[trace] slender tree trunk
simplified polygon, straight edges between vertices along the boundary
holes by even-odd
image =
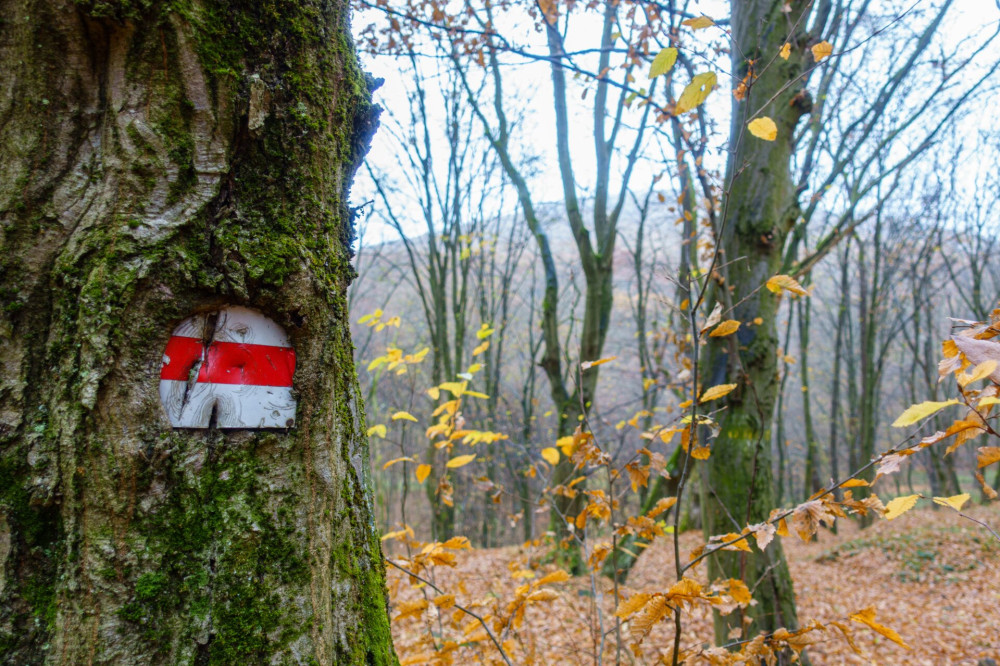
[[[721,262],[732,262],[724,272],[725,284],[717,289],[717,300],[736,305],[728,315],[741,322],[761,321],[760,325],[742,327],[734,336],[708,339],[700,369],[703,387],[735,382],[740,386],[725,399],[725,409],[719,416],[721,432],[711,444],[711,456],[701,471],[703,480],[703,528],[706,536],[733,532],[730,515],[742,524],[765,521],[775,504],[771,457],[771,429],[778,389],[777,351],[780,345],[776,329],[779,298],[760,286],[779,271],[786,239],[797,219],[799,210],[790,171],[794,127],[808,108],[808,99],[786,83],[802,74],[807,50],[805,43],[793,44],[790,58],[760,74],[745,101],[734,100],[731,130],[732,143],[727,170],[725,212],[720,233]],[[744,637],[783,627],[796,628],[798,622],[791,580],[781,545],[775,540],[765,552],[741,553],[721,552],[709,559],[709,578],[739,578],[750,582],[757,602],[750,624],[742,627]],[[778,2],[743,1],[731,3],[734,46],[732,60],[736,78],[747,74],[748,58],[765,62],[782,47],[786,34],[776,26],[797,25],[806,5],[796,5],[786,14]],[[778,125],[777,141],[761,141],[744,132],[751,110],[769,100],[774,100],[762,111]],[[740,626],[740,613],[715,617],[716,639],[720,644],[731,641],[730,630]]]
[[[376,120],[348,35],[346,3],[329,1],[243,2],[232,0],[164,2],[0,1],[0,56],[5,74],[0,99],[0,218],[4,307],[0,315],[0,544],[0,625],[0,662],[65,664],[395,663],[388,624],[382,555],[373,517],[363,413],[353,364],[346,305],[352,231],[347,192]],[[286,330],[297,357],[294,385],[298,404],[293,428],[267,430],[172,429],[157,390],[165,346],[178,321],[227,305],[255,308]]]
[[[823,486],[820,474],[820,450],[812,418],[809,376],[809,362],[808,358],[809,336],[811,321],[811,304],[808,300],[798,304],[799,312],[800,374],[802,390],[803,414],[806,438],[806,457],[805,474],[803,482],[803,500]]]

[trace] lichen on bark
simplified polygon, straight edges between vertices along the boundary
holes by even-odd
[[[0,353],[4,362],[0,385],[0,659],[6,663],[393,663],[380,543],[372,520],[362,411],[352,358],[344,291],[351,278],[348,186],[377,121],[347,33],[347,3],[318,0],[27,1],[0,0],[0,54],[12,83],[0,92],[0,298]],[[162,351],[174,326],[190,314],[224,304],[254,306],[287,330],[297,355],[298,423],[293,431],[174,431],[160,408],[157,388]]]

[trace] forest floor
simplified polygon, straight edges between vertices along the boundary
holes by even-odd
[[[863,655],[856,654],[837,629],[809,634],[816,640],[807,650],[814,666],[833,664],[921,665],[974,664],[982,658],[1000,659],[1000,544],[986,530],[948,510],[916,509],[892,521],[880,520],[864,531],[850,521],[840,521],[838,535],[821,529],[818,540],[807,544],[793,536],[782,539],[796,590],[800,623],[840,621],[853,628],[853,640]],[[635,654],[626,646],[630,641],[627,627],[623,628],[621,651],[616,650],[612,583],[605,578],[584,576],[546,587],[556,590],[555,600],[529,605],[520,628],[506,630],[501,638],[514,664],[653,664],[672,653],[673,622],[659,622]],[[393,632],[402,663],[502,664],[499,654],[482,632],[476,641],[478,623],[464,615],[450,627],[453,610],[438,611],[432,602],[426,613],[397,620],[399,602],[418,599],[425,591],[412,586],[398,570],[390,567],[389,582],[397,606],[393,611]],[[501,612],[515,596],[515,588],[556,568],[543,562],[545,548],[528,546],[458,552],[457,567],[434,567],[434,580],[444,593],[454,594],[457,602],[478,613]],[[663,592],[675,581],[671,539],[663,537],[643,553],[621,591],[626,597],[638,592]],[[681,646],[690,649],[711,640],[711,618],[708,609],[696,608],[685,615]],[[911,649],[907,650],[846,617],[874,605],[879,623],[896,630]],[[966,509],[969,514],[1000,528],[1000,503]],[[700,532],[686,532],[679,537],[681,558],[702,543]],[[436,657],[430,635],[441,645],[441,636],[456,642]],[[699,566],[695,577],[704,582],[705,566]]]

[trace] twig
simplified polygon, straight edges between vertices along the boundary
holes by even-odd
[[[481,625],[497,649],[508,666],[513,666],[507,654],[486,623],[480,616],[468,609],[456,603],[454,607],[476,619]],[[387,558],[386,563],[398,569],[408,575],[426,584],[440,594],[444,594],[442,590],[432,583],[418,575]]]

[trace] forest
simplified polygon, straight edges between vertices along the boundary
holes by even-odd
[[[394,607],[393,632],[402,663],[771,663],[806,654],[812,663],[988,663],[998,655],[996,496],[1000,475],[989,409],[996,391],[999,309],[997,134],[977,120],[983,92],[996,88],[995,17],[974,19],[949,3],[755,2],[724,3],[361,3],[353,24],[365,67],[380,78],[381,126],[352,193],[361,210],[358,276],[349,293],[358,367],[372,440],[373,479]]]
[[[0,0],[0,664],[286,664],[405,665],[868,664],[996,666],[1000,659],[1000,284],[1000,134],[993,119],[1000,85],[1000,3],[933,0]]]

